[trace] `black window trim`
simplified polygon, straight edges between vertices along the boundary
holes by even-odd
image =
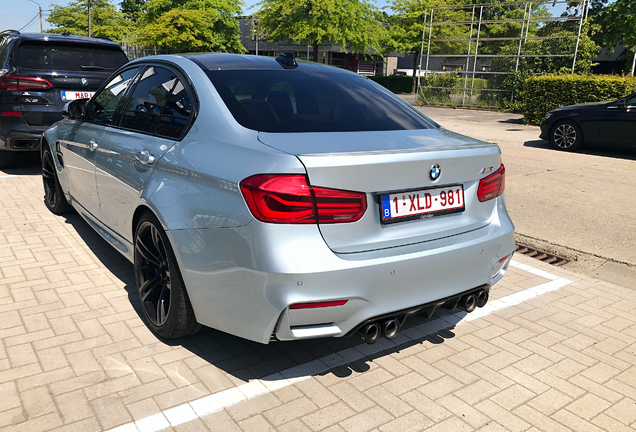
[[[102,92],[112,80],[112,78],[125,72],[132,69],[139,68],[136,74],[132,78],[133,84],[143,69],[143,65],[135,64],[132,65],[128,63],[116,71],[107,79],[101,85],[89,101],[85,108],[85,112],[88,113],[90,109],[95,103],[95,96]],[[130,86],[125,92],[122,98],[119,102],[115,110],[112,124],[108,125],[100,123],[94,122],[92,118],[90,119],[86,118],[83,120],[88,123],[106,127],[113,127],[118,121],[118,117],[121,110],[122,102],[123,100],[127,100],[130,90]]]
[[[117,129],[165,139],[173,141],[181,141],[186,136],[195,120],[198,116],[199,101],[190,79],[183,79],[188,76],[178,66],[173,63],[165,61],[156,61],[141,63],[141,67],[140,71],[135,77],[135,79],[143,74],[146,69],[150,67],[160,67],[168,70],[176,75],[178,79],[182,82],[192,102],[192,112],[189,119],[180,136],[176,137],[171,137],[157,133],[145,132],[134,129],[123,127],[121,125],[123,107],[127,105],[139,81],[134,82],[123,99],[125,103],[120,102],[113,125],[108,126]],[[164,105],[160,114],[163,113]],[[139,63],[134,64],[139,66]]]

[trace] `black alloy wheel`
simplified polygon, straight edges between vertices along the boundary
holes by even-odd
[[[555,124],[550,137],[550,141],[554,148],[565,151],[575,151],[581,148],[583,144],[583,136],[580,127],[572,121],[568,120],[564,120]]]
[[[135,278],[142,308],[151,330],[160,337],[170,339],[185,336],[198,331],[200,327],[196,321],[193,310],[166,235],[159,222],[154,215],[148,213],[142,216],[138,224],[135,237],[134,264]]]
[[[44,190],[44,199],[46,207],[53,213],[59,215],[69,212],[70,208],[71,208],[64,195],[59,182],[56,168],[50,149],[46,148],[42,155],[42,175]]]

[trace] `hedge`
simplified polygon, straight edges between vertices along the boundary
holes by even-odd
[[[539,124],[543,121],[547,112],[563,106],[592,102],[608,101],[618,99],[636,91],[636,77],[625,77],[609,75],[552,75],[530,77],[525,80],[524,87],[524,120],[530,123]]]
[[[383,86],[389,90],[395,93],[411,93],[412,87],[412,76],[370,76],[369,78],[374,81]]]

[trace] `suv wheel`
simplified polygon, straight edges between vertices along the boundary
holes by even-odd
[[[47,207],[51,212],[57,215],[68,213],[71,208],[65,197],[58,179],[57,172],[50,149],[46,148],[42,155],[42,176],[45,195],[44,200]]]

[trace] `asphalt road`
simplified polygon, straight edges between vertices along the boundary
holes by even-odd
[[[539,127],[521,124],[521,115],[434,107],[419,107],[420,110],[447,129],[487,141],[499,143],[506,168],[506,200],[509,212],[518,233],[590,254],[636,266],[636,151],[630,150],[585,149],[578,153],[570,153],[553,150],[547,142],[539,139]]]

